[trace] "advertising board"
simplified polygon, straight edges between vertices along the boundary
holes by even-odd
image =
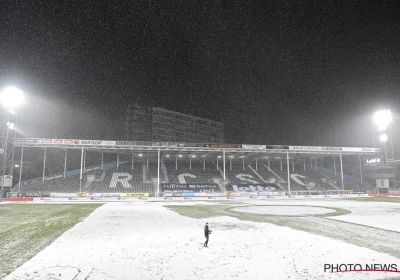
[[[161,184],[160,187],[162,192],[204,192],[208,193],[217,192],[221,192],[221,191],[217,184]]]
[[[230,192],[239,193],[250,193],[267,192],[271,192],[280,191],[280,189],[277,185],[273,184],[233,184],[231,185],[227,185],[226,187],[226,191]]]

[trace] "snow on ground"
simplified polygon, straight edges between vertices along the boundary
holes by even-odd
[[[400,232],[400,222],[400,203],[375,202],[358,200],[336,199],[326,199],[320,200],[310,199],[304,200],[299,199],[290,201],[282,200],[257,200],[245,201],[248,203],[258,205],[302,205],[343,208],[352,211],[348,215],[329,217],[331,219],[343,221],[378,228]]]
[[[318,207],[296,206],[287,207],[289,206],[273,206],[269,207],[263,206],[250,206],[246,207],[236,207],[231,211],[243,213],[260,214],[274,215],[285,216],[297,216],[312,215],[316,215],[337,212],[333,209]]]
[[[120,280],[131,279],[287,279],[380,279],[399,275],[372,272],[368,273],[324,273],[324,264],[358,263],[362,264],[379,263],[396,263],[400,268],[400,260],[392,256],[333,239],[285,227],[277,226],[272,224],[241,221],[231,217],[216,217],[208,219],[196,219],[185,217],[163,207],[166,203],[127,202],[107,203],[99,208],[83,221],[65,233],[50,245],[7,277],[6,280],[27,279],[57,279],[94,280],[116,279]],[[210,235],[209,248],[203,247],[204,238],[203,229],[206,220],[214,232]]]

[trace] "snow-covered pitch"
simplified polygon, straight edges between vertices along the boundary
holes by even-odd
[[[246,215],[268,215],[274,223],[249,221],[230,216],[216,216],[205,219],[190,218],[165,207],[169,205],[207,205],[211,207],[222,202],[114,202],[105,204],[96,210],[84,220],[63,234],[49,246],[4,279],[35,279],[100,280],[113,279],[117,280],[140,279],[319,279],[396,279],[400,273],[366,272],[351,272],[331,273],[323,270],[325,264],[397,264],[397,268],[400,272],[400,203],[366,202],[354,200],[300,200],[250,201],[232,202],[231,207],[258,205],[252,209],[256,211],[262,206],[287,205],[280,208],[284,215],[286,206],[290,215],[294,213],[290,210],[292,206],[315,206],[349,209],[351,213],[343,216],[321,217],[310,215],[298,208],[302,216],[279,220],[283,217],[278,212],[266,213],[260,212],[255,214],[248,210]],[[210,236],[209,248],[203,247],[205,221],[213,232]]]

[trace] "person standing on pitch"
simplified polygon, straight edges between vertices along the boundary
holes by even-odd
[[[204,232],[206,240],[204,244],[204,247],[208,247],[209,235],[211,231],[209,229],[208,223],[206,223],[204,228]]]

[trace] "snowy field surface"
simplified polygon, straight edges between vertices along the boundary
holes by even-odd
[[[316,207],[294,206],[289,207],[287,206],[282,206],[279,205],[275,206],[259,206],[237,207],[233,209],[233,211],[242,213],[261,214],[273,215],[292,216],[317,215],[330,213],[334,213],[336,210],[327,208],[320,207]]]
[[[333,219],[347,222],[394,231],[400,232],[400,203],[373,202],[369,201],[365,202],[361,200],[349,200],[331,199],[315,200],[309,199],[311,200],[293,200],[288,203],[279,200],[271,201],[262,200],[252,201],[250,202],[259,205],[277,205],[288,204],[296,206],[299,205],[303,205],[327,207],[340,207],[351,211],[351,213],[347,215],[330,217],[329,219]]]
[[[396,247],[394,253],[388,254],[340,240],[301,230],[269,223],[247,221],[227,216],[221,216],[204,219],[196,219],[180,215],[164,206],[169,205],[214,205],[218,203],[196,202],[187,203],[177,202],[118,202],[102,205],[83,221],[67,231],[41,252],[5,278],[6,280],[35,279],[99,280],[117,279],[258,279],[396,279],[400,274],[396,273],[361,272],[353,273],[332,273],[324,272],[324,264],[358,263],[362,264],[385,263],[396,264],[400,271],[398,240],[385,240]],[[300,217],[304,221],[318,222],[322,220],[335,229],[335,223],[353,225],[336,220],[396,231],[395,236],[400,236],[400,227],[395,221],[400,221],[400,203],[386,203],[364,202],[348,200],[296,200],[292,201],[248,201],[255,205],[304,205],[330,207],[341,207],[353,212],[348,215],[328,218]],[[209,248],[203,247],[204,239],[203,228],[206,221],[214,232],[210,235]]]

